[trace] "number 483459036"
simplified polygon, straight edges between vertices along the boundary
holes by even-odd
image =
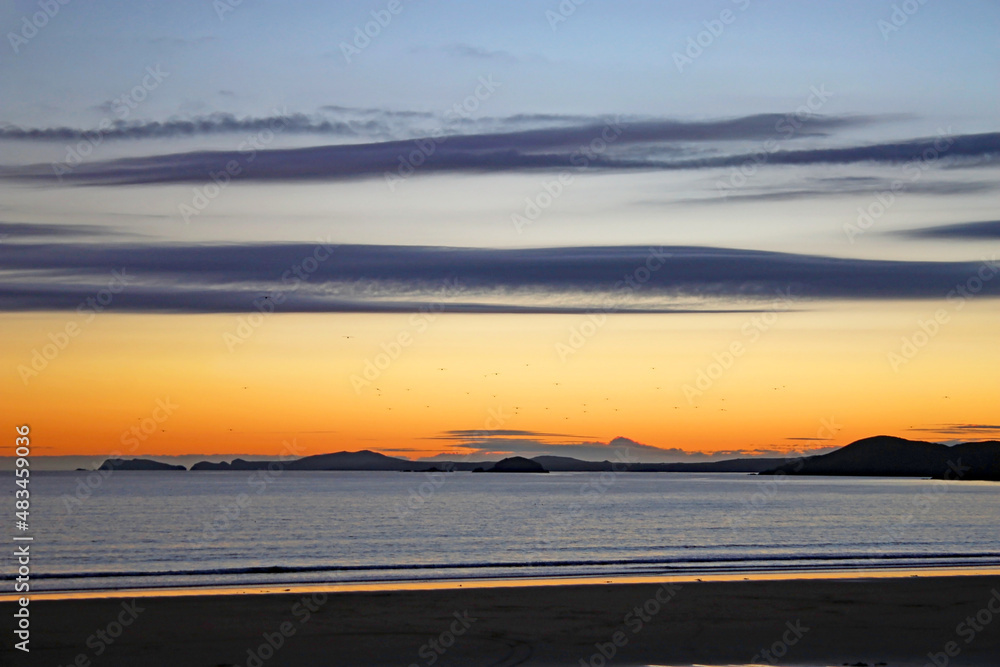
[[[18,436],[15,440],[16,468],[16,485],[20,488],[15,491],[15,516],[18,521],[16,525],[20,530],[27,530],[27,524],[30,504],[29,500],[30,496],[28,488],[30,477],[29,461],[30,451],[30,429],[28,425],[16,426]]]

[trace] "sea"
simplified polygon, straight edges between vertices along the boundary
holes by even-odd
[[[777,572],[895,568],[1000,566],[1000,483],[888,478],[778,477],[739,474],[605,473],[506,474],[367,472],[296,472],[277,469],[252,472],[35,472],[31,477],[30,530],[18,534],[31,537],[32,591],[75,591],[143,588],[562,577]],[[4,484],[12,507],[15,486]],[[14,569],[4,568],[3,579],[14,579]]]

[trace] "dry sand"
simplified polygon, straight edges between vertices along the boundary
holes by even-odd
[[[301,588],[289,593],[124,597],[50,600],[36,599],[31,604],[31,654],[13,650],[11,615],[16,603],[0,602],[4,620],[0,665],[248,666],[417,665],[721,665],[750,663],[800,665],[886,664],[891,667],[933,665],[927,654],[937,654],[937,665],[1000,666],[1000,575],[914,576],[717,581],[551,585],[462,586],[427,590],[374,590],[326,592]]]

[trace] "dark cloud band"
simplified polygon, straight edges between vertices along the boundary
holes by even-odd
[[[916,238],[968,240],[1000,239],[1000,221],[983,221],[939,226],[899,232],[900,235]]]
[[[240,181],[338,180],[440,172],[495,172],[537,170],[565,170],[587,168],[614,170],[701,168],[742,164],[749,157],[741,155],[700,160],[664,159],[677,153],[677,145],[701,143],[720,146],[730,142],[764,141],[778,137],[785,115],[764,114],[727,120],[690,122],[685,121],[609,119],[590,123],[508,132],[450,135],[444,133],[412,140],[254,151],[252,163],[241,150],[172,154],[85,163],[62,175],[60,179],[84,184],[109,185],[203,182],[233,161],[242,165]],[[920,141],[904,150],[897,145],[840,150],[835,156],[820,151],[778,152],[770,156],[775,164],[796,164],[800,162],[857,159],[891,159],[922,150]],[[813,117],[792,138],[822,136],[834,130],[877,122],[876,117]],[[47,181],[56,177],[50,165],[5,168],[0,175],[9,178]],[[956,138],[956,151],[974,149]]]
[[[102,245],[78,243],[0,244],[0,310],[72,309],[115,269],[135,278],[114,300],[113,308],[127,311],[238,312],[262,308],[262,298],[271,294],[284,312],[413,312],[437,303],[443,312],[537,312],[566,313],[605,310],[617,312],[705,312],[694,308],[760,310],[780,292],[794,305],[801,299],[944,299],[957,290],[970,289],[974,296],[1000,296],[996,262],[932,262],[864,260],[720,248],[686,247],[645,248],[636,246],[500,249],[351,245]]]

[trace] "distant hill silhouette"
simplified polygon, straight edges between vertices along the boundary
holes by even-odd
[[[414,467],[414,463],[403,459],[388,456],[368,450],[354,452],[341,452],[309,456],[299,459],[286,462],[285,467],[290,470],[359,470],[396,471]],[[430,463],[425,467],[431,467]]]
[[[172,465],[148,459],[127,459],[114,458],[105,460],[97,470],[115,470],[138,471],[183,471],[188,470],[182,465]]]
[[[804,458],[741,458],[716,461],[673,463],[623,463],[619,461],[586,461],[564,456],[512,457],[503,461],[526,461],[550,472],[671,472],[824,475],[932,477],[936,478],[1000,480],[1000,441],[975,442],[951,446],[884,435],[862,439],[830,453]],[[487,471],[504,462],[482,461],[412,461],[366,450],[315,455],[288,461],[250,461],[236,459],[229,463],[200,462],[190,467],[192,471],[258,470],[373,471],[471,471],[477,468]],[[141,467],[120,469],[184,469],[180,466],[152,468]],[[152,465],[167,466],[150,460]]]
[[[541,464],[534,460],[518,456],[503,459],[498,462],[488,469],[482,470],[474,470],[474,472],[497,473],[549,473]]]
[[[578,472],[591,471],[596,472],[613,470],[611,461],[586,461],[564,456],[543,455],[530,459],[543,466],[546,470],[563,472],[570,471]],[[622,464],[618,462],[617,469],[621,469]]]
[[[987,480],[1000,480],[1000,441],[990,441],[967,443],[952,446],[922,441],[914,441],[892,436],[881,435],[859,440],[833,452],[789,462],[766,471],[761,474],[911,477],[928,477],[942,479]]]
[[[494,465],[496,461],[412,461],[366,450],[358,452],[342,452],[310,456],[295,460],[281,461],[250,461],[235,459],[230,463],[199,462],[191,466],[191,471],[261,470],[268,469],[345,471],[356,470],[404,471],[408,472],[447,471],[470,471],[480,467],[485,470]],[[721,472],[754,473],[774,468],[789,460],[781,458],[747,458],[691,463],[635,463],[627,464],[617,461],[588,461],[562,456],[544,455],[529,459],[551,472],[600,472],[604,471],[663,472]]]
[[[393,457],[368,450],[355,452],[346,451],[308,456],[300,459],[251,461],[236,459],[229,463],[198,462],[191,467],[191,471],[264,470],[333,471],[410,471],[423,472],[428,471],[471,470],[477,466],[484,465],[484,462],[460,462],[446,461],[424,462]],[[486,466],[494,462],[485,462]]]

